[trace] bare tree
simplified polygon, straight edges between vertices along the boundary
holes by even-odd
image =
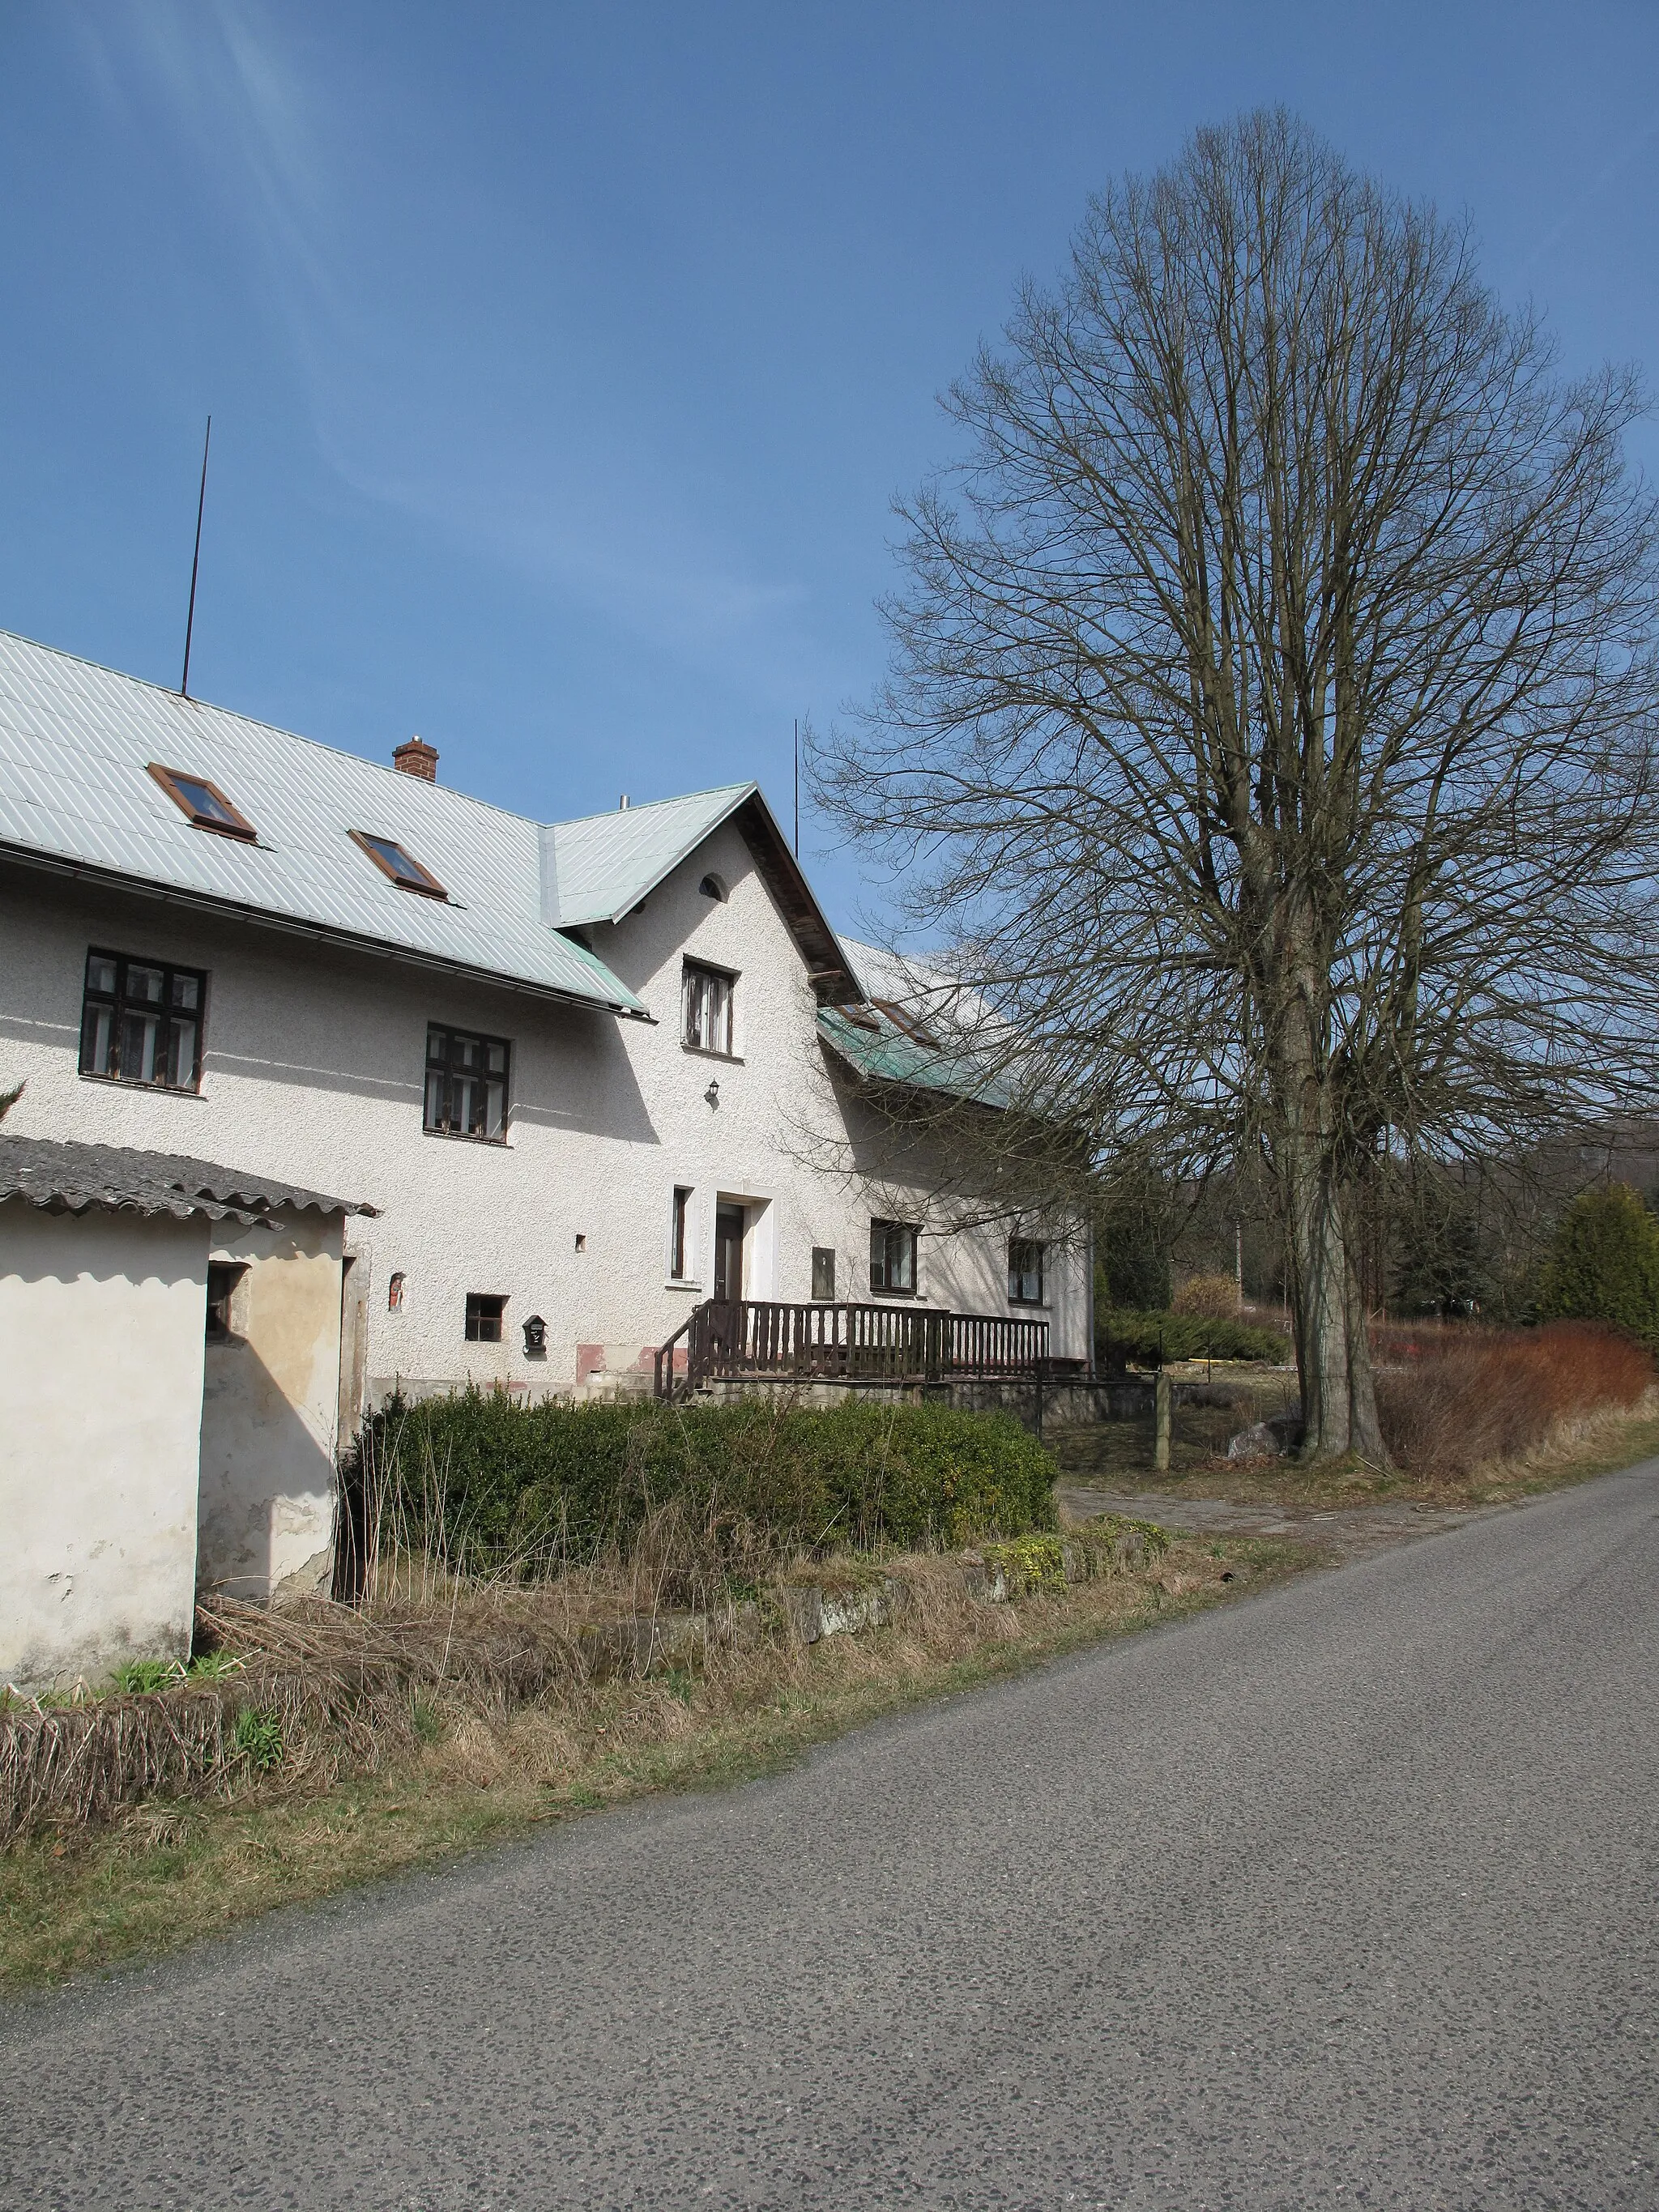
[[[1175,1174],[1262,1157],[1285,1219],[1309,1455],[1383,1459],[1354,1243],[1363,1191],[1383,1163],[1492,1152],[1583,1115],[1650,1101],[1656,1072],[1656,507],[1621,451],[1642,396],[1629,372],[1563,380],[1535,317],[1505,312],[1479,279],[1468,231],[1382,191],[1283,112],[1199,132],[1171,168],[1114,185],[1092,203],[1058,285],[1024,287],[1000,349],[985,349],[945,403],[969,437],[965,458],[905,504],[907,585],[889,605],[893,672],[871,709],[814,752],[821,796],[853,832],[886,848],[912,924],[941,939],[995,1018],[978,1042],[1038,1119],[1085,1133],[1096,1159],[1145,1158]]]

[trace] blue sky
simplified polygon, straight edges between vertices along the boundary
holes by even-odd
[[[1634,358],[1659,379],[1654,246],[1659,184],[1659,5],[1182,3],[995,4],[539,5],[222,0],[0,0],[0,625],[161,682],[178,682],[203,416],[216,418],[191,684],[198,695],[379,758],[415,731],[441,748],[444,781],[546,819],[754,775],[787,813],[792,716],[827,720],[878,678],[884,650],[872,602],[891,580],[890,497],[953,450],[933,397],[1001,322],[1018,275],[1055,269],[1089,192],[1113,173],[1170,159],[1192,127],[1261,101],[1285,101],[1393,185],[1473,216],[1490,282],[1547,307],[1567,368]],[[808,817],[804,857],[843,921],[872,895]]]

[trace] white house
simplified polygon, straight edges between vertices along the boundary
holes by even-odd
[[[25,1084],[7,1132],[242,1162],[300,1188],[349,1191],[374,1211],[347,1221],[343,1249],[348,1425],[362,1399],[477,1382],[535,1393],[616,1387],[709,1299],[952,1311],[1042,1325],[998,1339],[1082,1363],[1090,1342],[1087,1255],[1021,1224],[948,1234],[914,1164],[899,1173],[866,1086],[927,1079],[927,1040],[830,926],[757,788],[750,783],[548,826],[481,803],[436,781],[437,755],[416,739],[384,767],[0,633],[0,1091]]]
[[[328,1588],[331,1575],[340,1380],[343,1202],[204,1162],[134,1150],[19,1137],[0,1128],[0,1678],[26,1686],[100,1676],[125,1659],[188,1656],[198,1588],[256,1600]]]

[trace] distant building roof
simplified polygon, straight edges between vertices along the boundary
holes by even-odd
[[[0,848],[102,876],[150,884],[216,906],[342,938],[392,955],[477,974],[621,1013],[644,1015],[643,1005],[594,955],[546,924],[540,911],[538,825],[455,791],[0,632]],[[258,833],[257,842],[196,828],[148,771],[153,763],[213,782]],[[399,889],[350,839],[351,831],[398,842],[448,891],[447,900]]]
[[[265,1177],[184,1157],[136,1149],[9,1135],[0,1129],[0,1200],[18,1197],[46,1212],[78,1213],[97,1208],[186,1218],[195,1215],[256,1224],[273,1213],[315,1210],[322,1213],[375,1214],[373,1206],[325,1195]]]
[[[998,1025],[983,1002],[955,979],[845,937],[840,944],[857,985],[859,1004],[821,1009],[817,1022],[822,1039],[855,1074],[866,1079],[958,1097],[1003,1109],[1015,1103],[1015,1089],[997,1063],[1006,1056],[999,1050],[987,1051],[985,1042],[1001,1042]]]

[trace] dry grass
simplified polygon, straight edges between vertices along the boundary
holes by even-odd
[[[1391,1499],[1446,1507],[1516,1498],[1637,1462],[1659,1450],[1659,1400],[1647,1353],[1616,1333],[1575,1323],[1515,1333],[1431,1322],[1419,1328],[1379,1331],[1380,1395],[1396,1466],[1382,1472],[1353,1460],[1309,1468],[1293,1460],[1228,1461],[1226,1443],[1242,1427],[1297,1407],[1294,1375],[1215,1364],[1206,1382],[1202,1362],[1174,1370],[1180,1381],[1170,1471],[1153,1472],[1152,1418],[1053,1431],[1048,1439],[1069,1482],[1125,1492],[1145,1491],[1322,1510]]]
[[[110,1830],[70,1830],[19,1841],[0,1857],[0,1980],[15,1988],[183,1943],[255,1913],[527,1831],[536,1824],[659,1790],[732,1781],[764,1770],[868,1718],[922,1698],[967,1686],[1086,1643],[1213,1605],[1308,1564],[1317,1555],[1299,1547],[1238,1540],[1176,1546],[1158,1565],[994,1606],[977,1599],[946,1559],[902,1561],[908,1600],[892,1627],[858,1636],[711,1646],[698,1662],[648,1676],[571,1681],[513,1710],[495,1710],[462,1687],[446,1686],[414,1710],[412,1733],[371,1770],[327,1781],[323,1768],[246,1787],[231,1802],[146,1804]],[[379,1623],[381,1632],[424,1639],[438,1625],[432,1620]],[[321,1633],[310,1621],[273,1625],[272,1635]]]
[[[1539,1449],[1569,1424],[1604,1411],[1629,1414],[1654,1381],[1653,1360],[1641,1346],[1612,1329],[1586,1322],[1560,1322],[1530,1330],[1501,1330],[1464,1324],[1376,1331],[1379,1411],[1386,1442],[1398,1464],[1418,1479],[1459,1480],[1483,1467]]]

